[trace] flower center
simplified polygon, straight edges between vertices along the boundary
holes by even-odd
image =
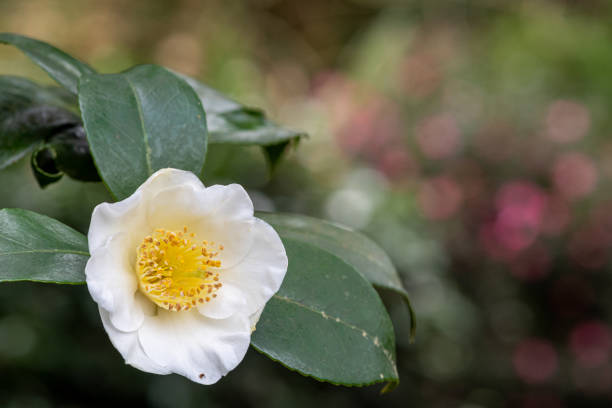
[[[137,260],[136,269],[141,291],[151,300],[160,307],[172,311],[188,310],[200,303],[208,302],[217,296],[216,292],[222,285],[219,281],[219,273],[210,268],[217,268],[222,264],[216,258],[219,253],[215,251],[214,242],[203,241],[199,245],[195,240],[195,234],[187,232],[187,227],[183,227],[183,231],[167,231],[163,229],[158,229],[151,235],[147,236],[137,250]],[[223,250],[223,245],[217,245],[218,250]]]

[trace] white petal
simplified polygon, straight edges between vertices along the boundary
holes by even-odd
[[[210,204],[214,209],[214,215],[224,219],[241,220],[249,220],[253,217],[254,209],[252,201],[243,187],[238,184],[232,184],[228,185],[215,185],[211,186],[206,189],[207,196]]]
[[[134,299],[138,288],[137,278],[132,266],[133,262],[130,256],[130,251],[126,250],[126,234],[121,233],[111,237],[103,245],[98,247],[87,262],[85,270],[87,286],[92,298],[97,302],[99,306],[107,311],[115,328],[122,331],[133,331],[140,327],[144,319],[144,312],[140,303]]]
[[[146,205],[146,217],[148,226],[151,231],[160,228],[177,231],[182,230],[184,226],[188,226],[190,230],[193,230],[192,225],[202,218],[207,216],[206,202],[204,187],[187,184],[165,188],[155,192],[148,201]]]
[[[197,235],[210,243],[214,241],[214,248],[209,248],[219,254],[214,258],[222,262],[218,270],[224,270],[233,267],[243,261],[249,252],[253,244],[254,239],[252,230],[253,228],[253,220],[245,221],[240,221],[220,219],[202,219],[197,224],[193,224],[193,229]],[[220,246],[223,246],[223,250],[219,250]]]
[[[112,344],[119,352],[124,359],[126,363],[134,367],[143,371],[155,374],[170,374],[171,372],[168,368],[160,366],[149,358],[144,352],[139,342],[137,331],[125,332],[117,330],[112,324],[109,317],[109,313],[100,307],[99,310],[104,328],[107,333]]]
[[[159,228],[171,230],[182,230],[185,225],[190,231],[197,234],[197,239],[215,243],[215,250],[221,245],[225,248],[219,252],[217,259],[221,261],[221,268],[225,269],[238,263],[246,256],[252,244],[251,230],[253,222],[253,208],[252,203],[243,188],[237,185],[223,186],[213,186],[205,189],[192,184],[183,184],[162,189],[156,192],[147,203],[146,217],[149,231]]]
[[[137,192],[124,200],[112,204],[108,203],[102,203],[95,207],[93,211],[88,234],[88,244],[90,253],[93,253],[113,235],[123,231],[127,231],[142,230],[145,219],[140,207],[142,200],[141,192]]]
[[[221,261],[221,269],[229,268],[242,261],[250,249],[253,241],[252,232],[253,218],[253,205],[246,191],[240,186],[236,184],[226,186],[216,185],[206,188],[205,196],[201,210],[201,216],[197,217],[191,225],[198,238],[214,243],[216,249],[223,246],[216,258]]]
[[[278,290],[287,268],[287,259],[282,243],[273,229],[253,216],[253,205],[246,191],[239,185],[204,187],[198,177],[189,172],[172,169],[162,169],[150,177],[133,195],[118,203],[99,205],[94,211],[88,235],[91,257],[86,268],[87,283],[92,296],[98,304],[104,326],[113,344],[128,363],[144,371],[161,374],[177,373],[203,384],[214,384],[242,360],[249,346],[251,326],[255,325],[268,299]],[[139,292],[135,268],[137,247],[155,228],[180,229],[184,226],[196,234],[198,239],[209,241],[212,251],[220,250],[217,259],[221,259],[220,277],[223,285],[210,302],[198,306],[198,311],[169,312],[159,308]]]
[[[129,231],[134,236],[134,240],[129,243],[133,246],[138,245],[143,238],[152,231],[146,223],[146,210],[143,205],[150,202],[153,197],[159,192],[170,187],[174,188],[182,186],[189,187],[193,190],[204,190],[204,185],[192,172],[174,169],[161,169],[152,175],[130,196],[124,200],[113,203],[103,203],[95,207],[92,215],[87,238],[89,242],[89,252],[92,253],[112,235],[122,231]]]
[[[247,306],[245,312],[250,315],[263,308],[265,304],[280,287],[285,276],[288,265],[288,259],[283,245],[278,235],[274,229],[262,220],[255,218],[253,233],[254,241],[250,251],[242,262],[230,269],[221,272],[220,281],[224,284],[231,284],[241,289],[245,297]]]
[[[195,189],[203,189],[204,187],[198,177],[191,172],[187,171],[169,168],[159,170],[149,177],[136,191],[141,193],[148,199],[153,195],[160,191],[170,187],[182,186],[190,186]]]
[[[236,316],[226,319],[208,319],[195,311],[185,312],[169,312],[159,308],[159,314],[154,317],[147,317],[139,332],[139,340],[147,356],[157,364],[165,367],[172,372],[182,375],[196,382],[204,384],[213,384],[235,367],[243,358],[248,348],[250,340],[250,332],[249,323],[246,317]]]
[[[231,284],[225,284],[216,292],[217,297],[212,299],[208,302],[202,303],[197,306],[199,312],[204,316],[215,319],[224,319],[229,317],[236,313],[246,309],[246,302],[244,294],[239,288]]]
[[[207,205],[211,210],[210,214],[202,218],[197,225],[200,235],[204,235],[207,241],[213,241],[217,245],[223,245],[224,250],[220,251],[217,259],[221,261],[221,269],[230,268],[242,261],[250,249],[253,243],[252,228],[254,220],[253,214],[254,210],[252,202],[246,191],[238,184],[224,185],[216,185],[206,188]]]
[[[94,209],[88,233],[89,250],[91,254],[111,236],[122,231],[129,231],[134,238],[128,245],[136,246],[151,230],[146,223],[146,212],[142,205],[150,201],[153,196],[160,191],[170,187],[189,186],[193,189],[204,189],[203,184],[193,173],[175,169],[161,169],[155,173],[130,196],[124,200],[114,203],[102,203]]]
[[[256,326],[259,320],[264,309],[264,307],[261,308],[249,316],[249,320],[251,328],[251,332],[253,332],[256,330]]]

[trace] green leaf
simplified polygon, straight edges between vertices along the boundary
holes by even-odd
[[[69,104],[65,94],[58,88],[51,88],[43,87],[25,79],[11,76],[0,76],[0,169],[12,164],[32,151],[46,139],[65,129],[80,123],[79,118],[68,110]]]
[[[208,123],[211,143],[229,143],[255,145],[263,145],[276,144],[288,140],[306,136],[303,132],[299,132],[283,128],[268,120],[260,110],[246,107],[215,90],[188,76],[175,72],[175,74],[185,80],[196,92],[201,99],[205,110],[209,114]],[[16,46],[59,83],[76,95],[79,78],[84,75],[96,73],[93,68],[45,42],[12,33],[0,33],[0,42]]]
[[[210,143],[227,143],[245,145],[258,145],[262,146],[277,145],[290,140],[297,140],[307,134],[284,128],[267,119],[263,112],[257,109],[246,107],[215,90],[190,77],[174,72],[191,86],[200,98],[207,115],[207,121]],[[0,43],[12,44],[20,49],[53,78],[72,92],[76,94],[79,80],[81,76],[96,73],[93,68],[45,42],[10,33],[0,33]]]
[[[12,45],[18,48],[44,70],[54,79],[73,93],[77,93],[77,88],[78,80],[81,75],[94,73],[94,70],[85,63],[81,62],[62,51],[44,42],[16,34],[8,33],[0,33],[0,43]]]
[[[84,269],[89,256],[86,237],[80,233],[54,219],[36,213],[21,209],[2,209],[0,213],[0,282],[13,281],[34,281],[54,283],[81,284],[85,281]]]
[[[262,148],[265,156],[269,165],[270,171],[274,172],[283,155],[287,151],[289,144],[290,146],[291,141],[285,141],[278,144],[272,145],[263,146]]]
[[[32,151],[31,166],[38,183],[42,187],[59,180],[64,173],[75,179],[86,181],[101,181],[92,160],[84,130],[79,117],[72,112],[77,110],[77,98],[62,88],[42,86],[22,78],[10,76],[0,76],[0,169],[6,167]]]
[[[76,180],[97,182],[101,180],[92,158],[84,128],[80,125],[66,130],[53,136],[46,145],[55,152],[55,164],[58,170]]]
[[[360,273],[369,281],[376,286],[394,291],[401,295],[409,308],[411,319],[411,337],[414,337],[416,326],[416,318],[410,303],[408,294],[404,288],[398,273],[385,251],[369,238],[362,234],[342,226],[318,219],[301,215],[274,213],[257,213],[256,216],[264,220],[274,227],[282,239],[292,239],[311,244],[333,253]]]
[[[175,75],[161,67],[150,65],[141,65],[119,74],[100,75],[92,74],[83,76],[79,83],[79,101],[83,120],[92,154],[100,175],[117,199],[122,199],[128,196],[154,172],[162,168],[171,167],[191,171],[198,176],[202,172],[207,144],[206,116],[199,99],[191,87]]]
[[[46,143],[39,146],[32,155],[31,160],[31,166],[39,186],[43,188],[50,184],[57,182],[66,174],[74,179],[82,181],[100,181],[100,178],[91,156],[84,129],[81,125],[77,125],[55,135]]]
[[[58,181],[62,178],[63,173],[57,169],[55,161],[56,159],[56,152],[51,148],[45,145],[41,145],[31,156],[31,167],[35,177],[40,187],[44,188],[49,185]]]
[[[288,272],[280,289],[267,304],[252,336],[251,343],[255,348],[289,368],[316,379],[342,385],[365,385],[384,381],[399,382],[395,358],[395,344],[393,327],[385,308],[377,293],[367,281],[349,265],[330,253],[307,243],[283,238],[289,261]]]
[[[305,133],[283,128],[268,120],[263,112],[257,109],[247,107],[225,96],[218,91],[190,77],[178,73],[176,74],[182,78],[192,87],[201,99],[204,108],[207,114],[207,121],[210,137],[209,143],[224,143],[246,145],[258,145],[262,146],[275,145],[306,136]]]

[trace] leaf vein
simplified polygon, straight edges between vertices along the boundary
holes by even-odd
[[[87,256],[89,257],[91,255],[88,253],[83,251],[71,250],[47,249],[31,249],[33,250],[14,251],[4,252],[0,252],[0,256],[15,255],[25,254],[38,253],[56,253],[73,254]]]
[[[25,243],[24,243],[13,238],[9,236],[5,235],[0,235],[0,239],[1,238],[7,241],[12,242],[21,246],[28,249],[31,249],[31,247]]]
[[[297,306],[305,309],[311,312],[319,314],[325,319],[331,319],[353,330],[358,331],[362,334],[362,336],[370,340],[375,347],[380,349],[385,357],[389,362],[395,373],[397,374],[397,368],[391,352],[383,346],[376,336],[373,338],[370,333],[363,329],[347,322],[337,317],[333,316],[304,304],[298,301],[275,293],[274,298]]]
[[[153,173],[151,162],[151,149],[149,143],[149,136],[146,129],[144,121],[144,115],[139,95],[128,76],[125,79],[133,94],[135,99],[138,112],[140,125],[142,129],[145,148],[145,159],[147,166],[148,175],[152,175]]]

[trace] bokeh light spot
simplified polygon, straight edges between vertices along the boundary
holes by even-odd
[[[519,252],[530,246],[536,239],[539,234],[544,212],[546,208],[547,196],[541,189],[532,183],[524,181],[511,181],[502,186],[495,197],[496,211],[494,219],[481,226],[480,237],[482,245],[493,258],[511,259]]]
[[[446,113],[442,113],[436,115],[427,117],[417,124],[415,131],[416,140],[424,156],[430,159],[443,159],[454,155],[458,151],[461,141],[461,133],[456,120],[453,115]]]
[[[585,136],[590,127],[591,121],[589,111],[584,105],[570,100],[557,100],[548,106],[545,122],[545,133],[548,139],[560,143],[567,143],[579,140]]]
[[[598,176],[593,160],[584,154],[576,152],[570,152],[559,156],[554,163],[552,169],[552,177],[554,185],[559,192],[565,197],[569,199],[574,199],[583,197],[591,193],[595,188]]]
[[[609,360],[612,349],[612,331],[609,326],[601,322],[595,321],[579,323],[571,332],[570,337],[570,348],[577,362],[584,367],[594,367],[603,364]]]
[[[439,64],[433,56],[425,53],[418,53],[410,56],[406,58],[400,71],[400,77],[404,90],[407,94],[416,98],[422,98],[431,94],[438,86],[442,77],[440,70]]]
[[[423,181],[419,189],[418,196],[418,200],[421,211],[426,218],[434,220],[441,220],[449,218],[457,212],[463,200],[463,193],[461,188],[456,181],[449,177],[445,176],[439,176],[434,178]]]
[[[516,374],[525,382],[531,384],[541,383],[550,379],[556,373],[558,366],[558,358],[557,353],[551,343],[541,339],[532,338],[521,341],[514,351],[513,363]]]

